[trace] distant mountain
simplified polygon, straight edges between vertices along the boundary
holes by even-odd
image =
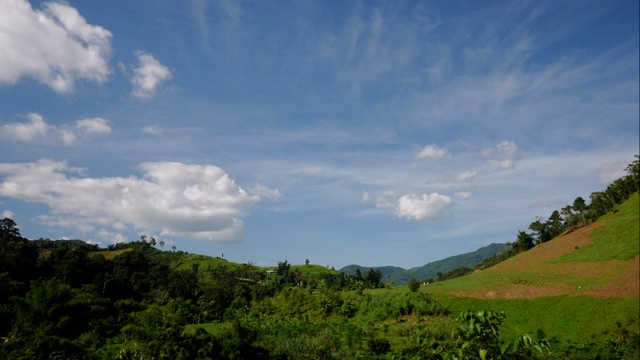
[[[338,271],[348,274],[354,274],[357,266],[364,275],[370,268],[379,269],[383,274],[383,281],[393,281],[396,285],[406,284],[412,277],[420,280],[430,278],[437,278],[437,274],[447,272],[462,266],[471,268],[475,266],[485,259],[509,249],[510,245],[493,243],[475,251],[450,257],[423,265],[419,267],[415,267],[408,270],[400,267],[391,266],[367,267],[356,265],[347,265]]]

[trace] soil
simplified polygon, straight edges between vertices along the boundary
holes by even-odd
[[[492,284],[490,288],[451,292],[453,295],[478,298],[527,299],[546,296],[586,296],[606,298],[611,297],[622,297],[627,298],[640,296],[640,267],[639,256],[629,260],[615,260],[592,262],[577,262],[555,263],[549,262],[584,246],[590,245],[592,241],[589,236],[594,229],[601,226],[604,222],[597,222],[578,229],[551,241],[538,246],[524,254],[510,259],[489,269],[480,272],[476,272],[470,276],[504,277],[508,274],[527,273],[526,279],[507,284]],[[557,278],[559,274],[572,279],[572,281],[550,280],[550,276]],[[595,285],[576,286],[571,284],[580,283],[582,278],[587,283],[593,284],[596,278]]]

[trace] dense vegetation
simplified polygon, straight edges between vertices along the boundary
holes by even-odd
[[[478,310],[479,301],[431,295],[415,278],[405,288],[384,283],[381,271],[373,269],[348,275],[310,264],[294,266],[285,261],[272,268],[262,268],[247,264],[235,264],[222,259],[158,249],[154,239],[144,237],[137,241],[101,249],[80,241],[31,241],[22,237],[16,224],[9,218],[0,222],[0,296],[0,359],[352,359],[356,358],[387,359],[425,359],[636,358],[640,355],[637,319],[619,322],[618,326],[582,339],[568,341],[554,333],[549,339],[545,331],[528,328],[514,333],[512,326],[505,336],[505,324],[511,311],[516,317],[543,316],[540,309],[550,306],[530,301],[529,305],[495,302],[505,309]],[[579,222],[600,211],[590,206],[574,213]],[[605,231],[603,237],[627,236]],[[590,319],[594,314],[575,314]],[[564,302],[572,306],[573,300],[567,298]],[[614,216],[611,221],[626,221]],[[620,197],[610,203],[622,203]]]

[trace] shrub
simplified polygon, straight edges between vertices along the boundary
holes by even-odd
[[[411,292],[417,292],[420,287],[420,283],[417,279],[413,278],[407,283]]]

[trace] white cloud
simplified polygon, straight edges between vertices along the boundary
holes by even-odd
[[[111,133],[111,128],[107,120],[99,117],[93,118],[87,118],[79,120],[75,123],[75,128],[82,132],[102,135]]]
[[[416,156],[417,159],[434,158],[441,158],[448,155],[448,153],[446,150],[442,149],[437,145],[435,144],[430,144],[432,145],[427,145],[422,149],[420,150]]]
[[[382,209],[393,209],[395,206],[396,196],[395,192],[391,191],[386,191],[381,195],[375,198],[376,207]]]
[[[3,139],[24,142],[29,142],[46,137],[49,130],[49,126],[45,122],[41,115],[36,113],[31,113],[26,116],[28,122],[24,123],[12,123],[3,125],[0,128],[0,135]]]
[[[14,215],[15,215],[12,211],[8,210],[3,210],[3,211],[0,216],[0,218],[8,218],[13,219]]]
[[[477,171],[465,170],[455,176],[455,180],[459,182],[467,182],[473,180],[477,175]]]
[[[250,194],[236,184],[221,168],[211,165],[190,165],[173,162],[144,163],[139,166],[144,175],[139,178],[133,176],[101,178],[78,177],[72,174],[82,172],[62,162],[42,160],[34,163],[0,163],[0,173],[6,174],[4,182],[0,183],[0,195],[23,201],[46,204],[51,208],[51,214],[41,217],[42,221],[52,225],[65,226],[87,231],[95,231],[98,227],[103,234],[118,233],[124,223],[144,232],[157,233],[161,236],[175,236],[219,242],[232,242],[241,239],[243,228],[243,218],[265,194],[275,195],[278,191],[262,186],[259,194]],[[112,231],[105,228],[111,228],[118,231]]]
[[[51,2],[44,3],[42,10],[34,10],[26,0],[2,0],[0,4],[0,63],[0,84],[14,85],[23,77],[31,77],[48,86],[58,93],[66,93],[72,90],[77,78],[101,83],[105,81],[110,73],[108,63],[111,52],[111,33],[102,27],[88,24],[75,8],[63,3]]]
[[[490,167],[493,169],[498,170],[510,170],[515,168],[515,161],[510,159],[504,159],[502,160],[489,160]]]
[[[72,124],[64,124],[60,126],[48,125],[41,115],[37,113],[30,113],[25,116],[28,122],[16,122],[7,124],[0,126],[0,139],[14,142],[39,143],[51,143],[56,145],[61,142],[67,146],[75,144],[80,136],[84,139],[93,135],[104,135],[112,132],[107,120],[98,117],[81,119]]]
[[[155,136],[159,136],[162,135],[163,131],[161,128],[154,126],[145,126],[142,130],[143,133],[149,135]]]
[[[512,141],[503,141],[492,148],[483,149],[483,156],[490,158],[489,163],[491,168],[497,170],[507,170],[514,169],[516,161],[521,158],[518,146]]]
[[[398,217],[404,218],[410,220],[421,221],[433,219],[441,217],[451,204],[451,198],[445,195],[441,195],[437,193],[419,195],[413,194],[403,196],[398,199],[395,210]]]
[[[118,232],[114,232],[103,229],[100,229],[97,233],[96,235],[102,239],[107,241],[109,243],[122,243],[127,241],[127,237],[122,234]],[[101,246],[101,242],[97,242],[99,246],[100,244]]]
[[[469,199],[474,195],[470,192],[468,191],[460,191],[462,192],[458,192],[457,191],[456,196],[460,199],[466,200]]]
[[[165,81],[171,78],[172,74],[168,67],[162,64],[150,54],[139,50],[136,54],[138,61],[138,66],[134,70],[134,75],[131,81],[133,85],[132,95],[137,98],[144,99],[149,99],[154,96],[159,86]]]
[[[251,188],[251,194],[257,195],[261,198],[272,199],[276,199],[281,197],[282,195],[279,190],[275,189],[272,189],[266,186],[259,184]]]
[[[511,159],[517,159],[519,156],[519,150],[516,144],[512,141],[504,141],[496,145],[497,153],[498,151],[499,156],[505,157]]]

